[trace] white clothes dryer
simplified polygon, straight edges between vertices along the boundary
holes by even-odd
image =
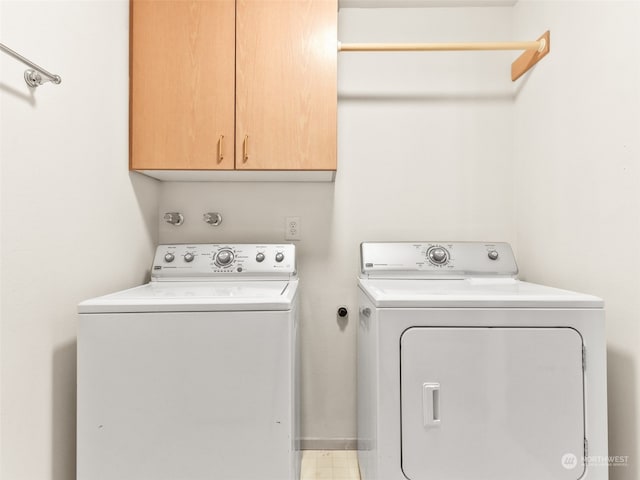
[[[80,303],[79,309],[77,417],[77,479],[82,480],[200,480],[208,479],[275,480],[299,479],[298,365],[297,279],[294,245],[196,245],[162,245],[157,248],[149,284]]]
[[[362,480],[547,480],[608,479],[607,466],[592,460],[607,457],[606,349],[603,301],[595,297],[520,281],[514,255],[507,243],[447,242],[365,243],[361,244],[360,307],[358,338],[358,452]]]

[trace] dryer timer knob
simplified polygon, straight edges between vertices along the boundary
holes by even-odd
[[[492,260],[497,260],[499,256],[498,252],[495,250],[490,250],[488,253],[488,258]]]
[[[277,252],[275,258],[276,262],[280,263],[281,262],[284,260],[284,254],[281,252]]]
[[[433,248],[429,253],[429,258],[433,263],[438,264],[442,264],[446,263],[447,259],[447,252],[443,248],[437,247],[439,248]]]

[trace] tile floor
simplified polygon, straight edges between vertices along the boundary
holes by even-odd
[[[334,450],[330,451],[314,450],[304,450],[302,454],[301,480],[360,480],[360,476],[357,459],[357,452],[349,450]]]

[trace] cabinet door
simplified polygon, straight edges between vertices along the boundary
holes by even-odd
[[[336,69],[337,61],[337,0],[238,0],[236,20],[237,37],[236,98],[237,115],[236,134],[236,169],[261,170],[336,170],[336,126],[337,104]]]
[[[235,25],[235,0],[189,0],[173,1],[133,0],[131,6],[131,154],[130,163],[131,169],[171,169],[176,170],[199,169],[233,169],[234,127]]]

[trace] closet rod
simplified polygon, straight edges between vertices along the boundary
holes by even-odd
[[[16,52],[0,42],[0,49],[17,60],[32,68],[27,70],[24,73],[24,78],[27,84],[32,87],[36,87],[47,81],[57,84],[61,83],[61,76],[49,72]]]
[[[511,71],[511,77],[514,82],[550,52],[550,31],[547,31],[535,41],[515,42],[489,42],[467,43],[344,43],[338,42],[338,52],[385,52],[408,51],[476,51],[499,50],[525,50],[512,64]]]
[[[338,44],[338,51],[474,51],[497,50],[532,50],[543,51],[547,42],[543,39],[540,41],[516,42],[487,42],[465,43],[392,43],[388,44],[378,43],[354,43]]]

